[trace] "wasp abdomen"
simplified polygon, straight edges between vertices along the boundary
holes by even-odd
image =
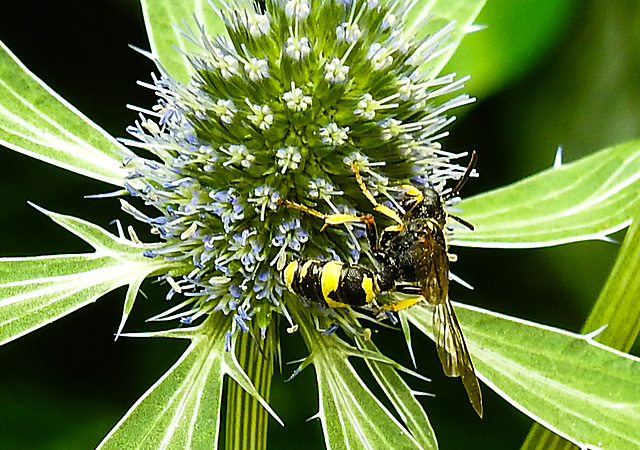
[[[346,264],[336,261],[303,260],[290,262],[284,270],[284,281],[290,291],[313,302],[327,305],[331,307],[362,306],[371,303],[379,292],[374,273],[370,270],[358,265]]]

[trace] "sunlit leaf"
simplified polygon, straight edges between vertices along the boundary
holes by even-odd
[[[161,269],[168,270],[172,265],[164,260],[143,257],[143,250],[155,248],[150,245],[138,244],[110,234],[93,224],[76,218],[42,210],[53,220],[84,240],[95,248],[95,253],[12,258],[0,258],[0,345],[8,342],[58,319],[96,300],[106,293],[121,286],[130,285],[136,288],[130,295],[134,298],[141,280]]]
[[[426,414],[423,408],[417,400],[411,389],[399,374],[394,366],[387,363],[382,363],[366,358],[365,361],[371,371],[376,381],[381,388],[400,416],[402,421],[418,443],[425,449],[438,449],[436,437]],[[359,347],[375,352],[379,352],[372,340],[366,341],[358,338],[358,343]]]
[[[600,239],[629,225],[635,213],[635,204],[640,192],[640,141],[633,141],[602,150],[572,163],[559,165],[508,186],[466,199],[458,205],[462,211],[459,215],[476,227],[474,231],[463,229],[458,230],[451,244],[460,246],[498,248],[528,248],[549,246],[590,239]]]
[[[233,352],[225,350],[225,333],[230,329],[232,317],[219,313],[214,313],[201,325],[194,328],[185,328],[155,333],[140,333],[123,336],[144,337],[162,337],[190,339],[191,343],[181,357],[135,404],[100,444],[99,449],[217,449],[219,442],[222,393],[225,375],[230,376],[265,407],[279,423],[283,424],[258,393],[238,364]]]
[[[606,283],[582,328],[582,332],[587,332],[606,326],[604,330],[593,339],[601,343],[621,351],[630,351],[640,331],[640,320],[634,320],[629,318],[640,318],[640,268],[640,210],[633,223],[627,232],[614,267],[611,272]],[[559,442],[558,436],[535,423],[522,447],[523,450],[529,450],[550,448],[550,442]],[[573,448],[565,440],[563,444],[557,443],[555,448]],[[640,206],[640,199],[636,203],[636,207]]]
[[[591,336],[576,334],[457,303],[456,308],[479,377],[495,391],[519,410],[577,445],[616,449],[640,447],[640,373],[640,359],[604,346],[594,341]],[[415,307],[405,313],[422,332],[431,336],[431,313],[427,307]]]
[[[205,0],[186,0],[182,1],[168,0],[141,0],[147,32],[150,41],[152,58],[157,59],[173,78],[182,82],[188,81],[190,73],[190,66],[184,52],[197,54],[203,50],[186,37],[184,32],[189,28],[198,34],[194,18],[206,29],[209,36],[214,36],[221,33],[224,29],[222,21],[216,14],[210,3]]]
[[[122,159],[131,152],[52,90],[27,69],[4,44],[0,42],[0,131],[0,143],[8,148],[79,174],[119,186],[123,186],[126,170],[122,168]]]
[[[319,410],[316,416],[321,421],[327,449],[389,449],[432,448],[423,446],[411,434],[384,406],[371,392],[349,361],[348,357],[359,357],[383,364],[397,365],[377,352],[357,349],[350,346],[334,335],[324,336],[316,330],[311,320],[301,311],[291,311],[310,352],[298,371],[312,363],[316,371],[319,394]],[[424,444],[429,445],[433,442],[432,438],[426,438]],[[403,412],[412,410],[412,406],[408,406]],[[397,390],[402,391],[402,387],[398,385]],[[415,416],[411,418],[421,420]]]
[[[640,195],[635,202],[636,214],[634,222],[627,232],[614,266],[603,289],[600,294],[583,328],[584,333],[605,325],[608,327],[595,339],[599,342],[625,352],[631,349],[640,331],[640,320],[628,320],[632,318],[640,318],[640,254]]]

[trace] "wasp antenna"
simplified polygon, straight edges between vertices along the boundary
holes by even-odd
[[[447,216],[455,220],[467,228],[472,231],[474,231],[474,227],[472,224],[465,220],[457,216],[450,214]]]
[[[475,150],[471,153],[471,158],[467,167],[466,171],[460,179],[455,187],[448,196],[448,198],[456,197],[469,178],[477,162],[477,154]]]

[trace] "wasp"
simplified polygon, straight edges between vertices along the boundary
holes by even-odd
[[[284,282],[290,291],[310,301],[334,307],[347,307],[376,306],[375,298],[380,294],[393,291],[413,296],[379,306],[378,311],[400,311],[425,301],[434,308],[432,325],[438,354],[445,374],[450,377],[460,377],[473,407],[479,416],[483,415],[482,395],[473,364],[460,326],[449,297],[449,270],[450,262],[444,230],[449,217],[473,230],[473,225],[445,211],[444,205],[448,199],[456,196],[472,172],[477,158],[474,151],[467,169],[453,190],[445,198],[431,187],[418,188],[412,185],[402,185],[403,197],[398,201],[402,211],[391,208],[378,202],[366,185],[356,164],[351,166],[361,191],[373,206],[373,210],[391,220],[393,224],[386,227],[379,234],[373,214],[325,214],[304,205],[281,199],[284,206],[302,211],[323,220],[325,226],[353,223],[365,223],[367,236],[377,267],[373,270],[358,264],[346,264],[336,261],[305,260],[293,261],[286,266],[283,276]]]

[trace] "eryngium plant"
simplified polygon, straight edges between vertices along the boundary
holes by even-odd
[[[355,262],[375,268],[361,225],[322,228],[322,220],[282,206],[280,200],[292,200],[326,213],[364,214],[372,208],[357,185],[352,167],[357,167],[377,199],[395,209],[401,183],[432,187],[442,194],[466,170],[437,141],[444,136],[448,109],[471,102],[467,95],[454,96],[464,80],[437,74],[473,20],[482,2],[462,2],[467,8],[386,2],[338,2],[317,0],[261,3],[233,2],[200,8],[198,2],[143,2],[158,74],[147,86],[159,95],[158,105],[140,111],[140,120],[129,129],[128,149],[111,139],[27,72],[6,48],[2,47],[2,102],[6,103],[0,140],[10,148],[121,187],[122,209],[150,227],[158,241],[142,244],[131,230],[116,237],[85,221],[42,210],[47,215],[91,244],[95,253],[3,259],[0,337],[5,343],[78,308],[119,286],[129,285],[120,335],[143,280],[150,277],[165,282],[172,307],[152,319],[181,325],[166,331],[138,335],[191,339],[191,345],[174,367],[138,402],[101,444],[103,448],[212,448],[219,444],[224,375],[231,377],[227,419],[227,446],[265,445],[260,409],[244,407],[251,395],[276,417],[267,404],[271,358],[278,353],[279,330],[300,333],[310,352],[299,368],[315,365],[320,399],[319,415],[328,447],[433,448],[437,445],[427,419],[406,382],[395,371],[402,368],[379,353],[369,337],[361,312],[306,303],[285,291],[279,274],[288,261],[309,258]],[[626,433],[635,416],[614,406],[632,401],[639,361],[594,344],[593,337],[554,330],[480,310],[458,308],[480,376],[516,406],[574,442],[635,442]],[[461,204],[459,214],[476,226],[476,231],[448,228],[450,244],[513,247],[539,246],[602,237],[630,223],[630,200],[637,185],[637,146],[627,144],[572,165],[562,166],[512,187]],[[347,358],[362,357],[401,418],[394,416],[369,390]],[[430,310],[418,305],[399,316],[408,341],[409,322],[430,335]],[[621,164],[626,168],[602,182],[579,178],[600,164]],[[608,433],[594,433],[588,408],[615,411],[599,422]],[[543,188],[554,181],[569,184],[562,197],[551,196]],[[602,379],[602,365],[617,367],[596,390],[592,382]],[[163,17],[186,18],[171,31]],[[581,393],[567,402],[564,393],[571,390]],[[554,415],[559,404],[565,414]]]

